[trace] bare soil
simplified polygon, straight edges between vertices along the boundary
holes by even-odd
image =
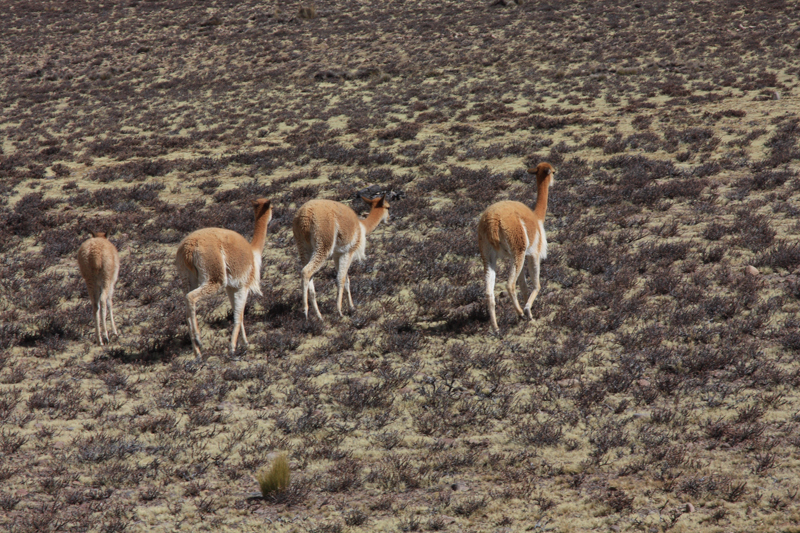
[[[0,527],[16,532],[53,531],[796,531],[800,522],[800,141],[800,6],[795,2],[515,2],[251,1],[190,3],[130,0],[115,2],[5,1],[0,30]],[[194,229],[215,225],[252,236],[251,199],[268,196],[276,207],[264,255],[262,297],[251,297],[244,318],[252,345],[229,357],[230,310],[223,294],[200,306],[205,357],[193,359],[173,256],[179,240]],[[490,334],[475,228],[481,210],[502,199],[536,202],[535,181],[524,170],[544,160],[557,169],[545,225],[550,245],[532,321],[518,321],[507,296],[498,299],[499,337]],[[369,184],[404,194],[368,241],[366,259],[349,270],[357,310],[337,317],[332,264],[316,277],[324,323],[303,320],[298,261],[291,231],[293,211],[312,198],[338,199],[366,212],[355,192]],[[114,303],[120,335],[104,348],[93,343],[94,324],[74,254],[90,229],[108,232],[123,261]],[[256,473],[282,451],[290,456],[290,490],[265,500],[253,499]]]

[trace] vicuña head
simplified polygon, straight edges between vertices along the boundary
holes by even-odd
[[[544,225],[549,187],[553,181],[554,170],[549,163],[541,163],[527,172],[536,175],[538,192],[536,204],[533,210],[518,201],[502,201],[489,206],[481,215],[478,225],[478,243],[484,268],[487,301],[492,327],[495,332],[499,332],[495,310],[494,288],[496,277],[496,264],[498,258],[510,258],[510,269],[508,281],[508,290],[516,312],[519,317],[527,316],[532,320],[531,306],[540,289],[539,273],[541,260],[547,257],[547,243]],[[516,282],[523,270],[527,257],[527,272],[522,281],[523,298],[527,300],[524,309],[520,307],[516,293]],[[528,282],[534,282],[533,290],[529,290]]]
[[[114,286],[118,278],[119,270],[119,257],[117,249],[106,237],[106,233],[91,231],[92,237],[84,242],[80,247],[77,254],[79,269],[87,287],[95,319],[96,333],[98,344],[103,345],[103,338],[101,334],[101,313],[102,315],[102,328],[106,343],[109,342],[106,320],[107,314],[110,314],[113,333],[117,335],[113,312],[113,296]]]
[[[384,220],[389,216],[389,204],[384,195],[377,198],[360,197],[372,208],[365,219],[360,219],[351,208],[339,202],[321,199],[311,200],[298,209],[293,221],[293,231],[302,265],[302,283],[304,314],[308,319],[308,299],[310,294],[312,304],[318,318],[322,319],[317,303],[312,276],[321,269],[326,260],[332,257],[336,266],[338,295],[337,300],[337,311],[342,317],[342,306],[343,292],[346,288],[350,310],[354,309],[350,288],[348,269],[353,259],[363,260],[365,256],[366,237]]]
[[[195,355],[201,356],[202,346],[196,314],[197,301],[225,289],[233,310],[234,325],[229,349],[232,354],[236,350],[238,336],[241,332],[243,345],[248,346],[242,317],[249,292],[260,294],[260,271],[268,224],[272,217],[272,207],[269,199],[258,199],[252,203],[255,219],[253,238],[251,243],[235,231],[219,228],[204,228],[191,233],[180,244],[177,251],[175,261],[178,272],[186,282],[186,298],[190,335]]]

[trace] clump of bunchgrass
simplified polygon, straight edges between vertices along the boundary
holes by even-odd
[[[273,459],[272,463],[269,468],[266,468],[259,471],[256,477],[260,487],[261,492],[264,498],[275,493],[282,492],[288,488],[290,480],[290,469],[288,459],[286,453],[282,453]]]
[[[300,7],[298,13],[300,18],[309,20],[316,18],[317,14],[315,7]]]

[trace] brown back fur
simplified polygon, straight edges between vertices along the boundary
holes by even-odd
[[[237,232],[221,228],[204,228],[191,233],[181,242],[176,253],[176,266],[185,278],[189,273],[195,278],[190,280],[191,289],[196,287],[198,281],[234,287],[246,287],[252,292],[260,294],[260,279],[261,255],[264,245],[267,227],[272,215],[272,209],[268,200],[261,199],[253,203],[256,219],[252,244]]]
[[[520,220],[525,224],[529,236],[529,244],[533,241],[530,239],[538,230],[538,223],[533,211],[525,205],[516,201],[502,201],[494,204],[485,210],[480,219],[478,229],[479,235],[483,235],[486,242],[496,250],[501,250],[501,237],[508,244],[510,251],[526,249],[525,237]]]
[[[361,197],[372,207],[366,219],[361,220],[351,208],[339,202],[323,199],[311,200],[299,208],[293,220],[293,232],[302,264],[303,299],[304,313],[308,318],[308,308],[309,294],[317,316],[322,319],[318,307],[312,277],[323,265],[328,258],[333,257],[336,264],[338,293],[337,302],[337,310],[341,316],[341,306],[343,291],[347,291],[350,307],[354,307],[350,293],[348,271],[352,259],[364,260],[365,255],[366,235],[370,234],[381,221],[387,218],[389,205],[385,198],[369,199]]]
[[[527,169],[529,173],[536,175],[538,193],[535,211],[518,201],[500,201],[488,207],[481,215],[478,226],[479,247],[484,261],[486,261],[485,252],[485,245],[489,245],[497,251],[514,254],[526,249],[526,230],[528,239],[527,246],[533,245],[535,236],[540,233],[540,226],[543,222],[546,214],[549,185],[552,183],[554,171],[550,163],[540,163],[536,168]],[[543,239],[539,238],[537,254],[542,253]],[[503,244],[508,245],[509,250],[501,249]],[[520,221],[524,224],[525,228],[521,226]]]
[[[293,232],[298,245],[302,244],[307,247],[329,251],[335,243],[344,243],[351,242],[357,231],[360,231],[358,216],[351,208],[342,203],[324,199],[310,200],[298,210],[293,220]]]
[[[256,277],[259,273],[253,268],[254,258],[249,242],[237,232],[220,228],[205,228],[196,231],[187,236],[180,244],[176,256],[176,265],[179,270],[189,272],[194,276],[198,276],[202,274],[204,279],[216,284],[229,285],[237,280],[252,289],[255,281],[255,286],[253,292],[260,293]]]
[[[105,233],[95,233],[96,236],[85,241],[80,247],[78,253],[79,270],[89,290],[90,298],[93,302],[102,295],[113,291],[113,286],[117,279],[119,270],[119,261],[118,252],[115,246],[105,238]]]

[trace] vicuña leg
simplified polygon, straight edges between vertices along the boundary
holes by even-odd
[[[311,280],[309,282],[309,292],[312,306],[318,318],[322,321],[322,316],[319,310],[316,297],[316,293],[313,279]],[[307,318],[307,312],[306,315]]]
[[[531,308],[532,304],[540,290],[540,257],[535,255],[527,258],[527,267],[529,276],[531,279],[534,287],[527,300],[524,310],[526,315],[532,320]]]
[[[240,324],[240,331],[242,339],[243,344],[246,348],[249,344],[246,335],[244,324],[243,316],[246,304],[248,292],[244,291],[243,297],[244,301],[241,305],[241,309],[239,314]]]
[[[486,288],[487,305],[489,312],[491,324],[494,331],[499,333],[499,328],[497,324],[495,306],[495,301],[494,290],[496,279],[496,263],[493,261],[485,261],[484,265]]]
[[[239,334],[241,331],[243,345],[246,347],[248,344],[243,322],[243,315],[248,293],[246,288],[236,290],[227,286],[226,289],[231,304],[234,321],[232,336],[229,350],[232,355],[235,351]]]
[[[508,290],[515,310],[518,316],[523,316],[523,311],[519,303],[516,292],[516,282],[523,269],[525,257],[524,253],[520,253],[513,258],[511,263],[508,281]]]
[[[95,293],[95,288],[90,285],[89,290],[90,300],[92,307],[93,314],[95,319],[95,332],[97,339],[98,344],[102,346],[103,342],[101,328],[101,308],[99,299]]]
[[[195,325],[192,316],[192,309],[187,298],[187,321],[190,339],[194,349],[196,335],[195,330]],[[198,288],[198,281],[197,276],[190,271],[185,271],[186,290],[187,295]]]
[[[116,327],[114,318],[113,309],[113,297],[110,293],[108,299],[108,307],[113,333],[118,336],[119,335]]]
[[[347,272],[349,268],[352,258],[352,254],[348,253],[346,254],[334,255],[334,261],[336,265],[337,273],[337,310],[340,316],[343,316],[342,309],[343,293],[346,285],[351,309],[353,308],[352,300],[349,289],[349,280]]]
[[[303,290],[303,299],[304,313],[307,320],[308,316],[308,302],[310,293],[311,302],[318,317],[321,321],[322,317],[317,304],[315,291],[312,278],[323,266],[325,258],[321,253],[315,252],[311,259],[302,270]]]
[[[107,329],[107,320],[108,308],[107,301],[105,293],[101,293],[100,302],[102,311],[103,333],[107,344],[110,344],[110,341]]]
[[[198,301],[205,297],[215,294],[221,289],[221,284],[208,282],[186,294],[187,308],[189,316],[190,334],[195,354],[199,357],[203,348],[199,332],[199,327],[197,323],[196,308]]]
[[[519,277],[521,294],[522,296],[521,301],[527,301],[530,293],[529,278],[528,273],[526,268],[527,262],[524,262],[521,274]]]
[[[354,312],[355,308],[351,294],[350,289],[350,281],[349,276],[348,274],[345,278],[345,288],[347,293],[350,310]]]

